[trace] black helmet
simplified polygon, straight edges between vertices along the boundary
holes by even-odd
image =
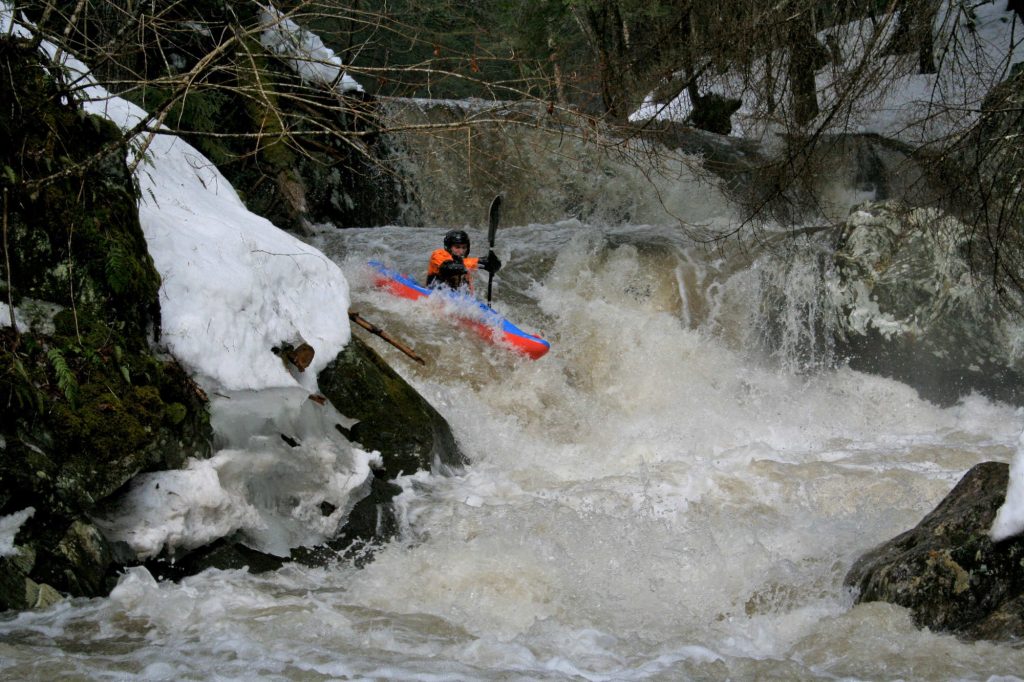
[[[466,245],[466,255],[468,255],[470,248],[470,240],[468,234],[462,230],[450,230],[445,234],[443,242],[445,250],[450,252],[453,245]]]

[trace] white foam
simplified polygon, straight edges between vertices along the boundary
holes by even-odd
[[[22,510],[6,516],[0,516],[0,557],[16,556],[18,552],[15,547],[15,539],[18,532],[25,521],[32,517],[35,511],[34,507],[29,507]]]

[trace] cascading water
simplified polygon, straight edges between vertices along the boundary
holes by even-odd
[[[46,611],[9,615],[0,620],[0,674],[11,679],[482,679],[668,679],[837,678],[972,679],[1012,675],[1024,668],[1024,651],[987,643],[971,644],[917,629],[902,608],[884,604],[853,605],[842,578],[860,553],[919,522],[970,466],[986,460],[1008,461],[1024,420],[1017,409],[976,395],[946,409],[925,402],[907,385],[807,358],[829,348],[811,343],[815,325],[831,323],[812,262],[793,265],[784,304],[764,294],[767,262],[752,254],[709,253],[688,240],[677,227],[587,224],[570,221],[502,227],[497,250],[506,266],[496,277],[496,306],[514,321],[551,339],[553,351],[535,363],[483,342],[426,302],[393,298],[373,288],[365,260],[375,257],[418,277],[444,229],[395,227],[322,232],[318,245],[341,265],[353,289],[353,308],[413,345],[429,364],[420,368],[384,344],[378,348],[447,418],[472,464],[457,476],[412,475],[401,479],[404,532],[361,570],[345,564],[316,569],[294,565],[266,574],[211,570],[176,583],[157,583],[141,568],[127,574],[109,598],[63,602]],[[728,221],[729,207],[710,190],[693,214]],[[761,344],[770,320],[782,330],[774,344]],[[484,242],[482,231],[470,230],[476,254]],[[790,309],[765,310],[767,300]]]

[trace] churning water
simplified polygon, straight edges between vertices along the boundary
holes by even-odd
[[[521,326],[544,332],[554,349],[539,362],[521,359],[450,322],[427,302],[408,302],[374,290],[363,262],[372,256],[418,276],[444,230],[396,228],[339,231],[322,235],[320,246],[342,264],[355,290],[353,308],[414,346],[430,363],[421,369],[387,346],[374,344],[448,419],[472,464],[457,477],[414,475],[403,480],[404,533],[362,570],[344,564],[318,570],[294,565],[266,575],[212,571],[175,583],[157,583],[142,569],[127,574],[109,598],[73,601],[0,620],[0,675],[12,679],[420,679],[424,680],[647,679],[986,679],[1024,672],[1024,650],[986,643],[969,644],[913,627],[907,611],[884,603],[855,606],[841,581],[858,554],[919,522],[970,466],[986,460],[1008,461],[1024,418],[1016,409],[975,396],[947,409],[923,401],[906,385],[840,368],[798,372],[758,348],[760,299],[744,266],[694,247],[668,227],[603,228],[572,222],[502,228],[497,251],[506,264],[496,281],[495,305]],[[483,235],[471,230],[477,254]]]

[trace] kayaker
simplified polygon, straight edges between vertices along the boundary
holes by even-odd
[[[493,252],[481,258],[472,258],[468,256],[470,249],[469,235],[464,230],[451,230],[444,235],[443,248],[437,249],[430,256],[426,281],[427,286],[443,285],[456,289],[466,284],[472,292],[472,271],[478,268],[490,273],[496,273],[501,267],[501,261]]]

